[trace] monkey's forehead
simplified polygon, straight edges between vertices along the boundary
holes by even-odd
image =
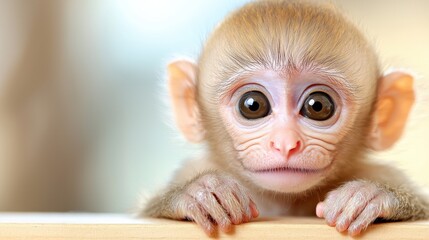
[[[265,68],[279,71],[286,70],[298,71],[315,67],[326,69],[330,69],[343,75],[346,80],[363,89],[373,92],[380,73],[377,57],[372,47],[360,31],[335,8],[331,5],[294,1],[258,1],[246,5],[234,12],[219,25],[209,38],[199,59],[200,72],[199,77],[200,81],[222,81],[230,78],[237,73],[249,68]]]

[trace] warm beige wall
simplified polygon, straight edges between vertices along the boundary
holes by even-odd
[[[387,1],[379,0],[375,1],[337,0],[335,2],[345,10],[349,16],[363,28],[369,37],[374,43],[379,53],[381,61],[384,67],[401,67],[414,71],[418,76],[416,83],[417,102],[403,138],[392,149],[376,157],[387,162],[393,162],[403,169],[417,182],[429,187],[429,177],[428,173],[429,167],[429,77],[429,1],[422,0],[404,1]]]

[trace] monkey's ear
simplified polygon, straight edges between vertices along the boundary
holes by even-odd
[[[175,116],[177,125],[187,140],[194,143],[201,142],[204,138],[204,131],[201,123],[198,105],[196,98],[196,80],[198,68],[196,64],[189,60],[177,60],[168,64],[168,79],[169,93],[171,97],[173,109]]]
[[[368,142],[373,150],[384,150],[392,146],[401,136],[410,111],[415,99],[413,84],[413,77],[407,73],[399,72],[393,72],[384,76],[380,80],[378,95],[378,99],[376,105],[376,109],[373,118],[373,126]]]

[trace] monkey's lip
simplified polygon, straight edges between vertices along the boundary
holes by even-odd
[[[320,182],[324,177],[332,164],[328,164],[330,165],[319,168],[310,168],[291,166],[274,166],[270,168],[248,170],[251,176],[252,181],[261,187],[278,192],[301,192],[306,190],[314,186]]]
[[[254,173],[264,174],[289,173],[308,174],[315,174],[320,173],[324,171],[328,168],[329,168],[329,164],[328,166],[318,169],[301,168],[285,167],[270,168],[266,169],[256,170],[249,170]]]

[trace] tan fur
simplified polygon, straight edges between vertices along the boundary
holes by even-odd
[[[377,89],[377,79],[381,76],[376,55],[361,33],[335,9],[324,5],[304,4],[299,1],[259,1],[245,6],[234,13],[218,26],[207,42],[199,59],[198,66],[197,99],[199,103],[205,129],[214,129],[207,132],[207,140],[218,154],[224,151],[234,151],[225,147],[222,140],[221,148],[217,148],[216,139],[228,139],[228,136],[217,137],[224,127],[215,119],[208,117],[216,115],[208,99],[218,99],[219,95],[213,88],[207,87],[230,77],[243,69],[253,68],[284,69],[285,75],[311,68],[323,67],[336,70],[347,79],[355,79],[358,85],[354,87],[362,100],[358,103],[363,109],[362,116],[368,116],[374,103],[365,99],[374,99]],[[362,121],[362,126],[368,126],[367,121]],[[368,83],[375,87],[367,87]],[[357,63],[356,59],[361,59]],[[365,69],[364,73],[360,69]],[[356,137],[352,137],[354,142]]]
[[[427,202],[415,192],[404,176],[396,174],[396,170],[391,167],[365,162],[367,137],[370,133],[377,101],[377,96],[381,74],[376,54],[364,36],[336,9],[329,5],[306,3],[299,1],[258,1],[244,6],[225,19],[215,30],[206,43],[199,59],[195,85],[195,94],[208,148],[207,156],[193,163],[186,164],[177,172],[170,185],[164,192],[152,199],[143,211],[143,215],[181,219],[188,218],[184,210],[177,210],[186,198],[195,194],[207,197],[208,188],[215,195],[224,193],[210,187],[213,179],[226,179],[232,175],[234,181],[226,183],[226,187],[234,188],[235,182],[249,190],[253,202],[264,215],[315,215],[316,205],[328,196],[325,206],[327,224],[335,224],[334,218],[328,215],[336,213],[335,204],[338,199],[342,200],[341,204],[346,204],[349,197],[368,193],[368,209],[362,210],[365,219],[357,219],[355,223],[363,226],[354,225],[344,218],[336,227],[341,231],[350,224],[349,233],[353,235],[357,234],[373,220],[364,214],[382,217],[387,220],[397,220],[420,219],[428,216]],[[355,100],[352,113],[354,121],[350,128],[344,130],[345,137],[337,144],[338,151],[333,168],[325,179],[316,186],[299,193],[283,193],[262,189],[249,180],[245,174],[241,174],[242,167],[233,145],[233,137],[225,131],[226,125],[220,119],[217,105],[228,87],[229,81],[242,72],[251,72],[261,70],[271,70],[282,73],[286,79],[302,72],[312,71],[345,79],[346,88],[351,88]],[[213,230],[210,221],[217,222],[215,218],[193,219],[209,233]],[[346,211],[354,211],[359,203],[345,207]],[[208,210],[204,200],[197,211]],[[244,216],[256,215],[253,208],[252,214],[243,210]],[[333,194],[342,194],[342,198],[333,198]],[[214,215],[223,215],[221,210]]]

